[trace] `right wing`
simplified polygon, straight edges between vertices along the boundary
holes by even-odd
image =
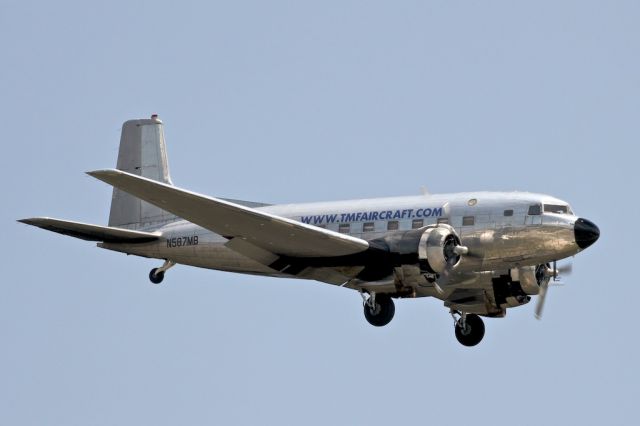
[[[367,250],[370,246],[367,241],[264,212],[224,200],[199,194],[139,176],[115,169],[109,169],[90,172],[88,174],[128,193],[231,240],[230,248],[268,264],[282,256],[298,258],[336,257],[359,253]]]

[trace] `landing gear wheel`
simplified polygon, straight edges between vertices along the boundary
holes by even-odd
[[[472,314],[467,314],[465,320],[461,319],[456,322],[455,329],[455,334],[458,341],[463,345],[468,347],[477,345],[483,338],[485,331],[485,327],[483,321],[478,315]]]
[[[395,306],[393,301],[390,297],[383,295],[379,295],[375,298],[375,302],[373,307],[370,306],[369,302],[364,302],[364,314],[367,321],[373,326],[380,327],[389,323],[393,318],[395,311]]]
[[[159,268],[155,268],[150,271],[149,276],[150,281],[155,284],[159,284],[163,281],[164,277],[164,271],[157,272]]]
[[[168,269],[172,268],[176,264],[173,260],[165,259],[165,261],[161,267],[152,269],[149,274],[149,278],[151,282],[155,284],[159,284],[163,281],[165,273]]]

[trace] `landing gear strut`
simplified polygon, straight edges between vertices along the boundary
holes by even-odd
[[[150,271],[149,276],[150,281],[155,284],[159,284],[163,281],[165,272],[166,271],[175,265],[175,262],[169,260],[165,260],[164,264],[158,268],[154,268]]]
[[[451,314],[454,319],[455,325],[455,334],[458,341],[465,346],[475,346],[482,340],[485,332],[485,327],[481,318],[477,315],[452,310]]]
[[[392,320],[395,312],[395,306],[393,300],[389,296],[384,294],[378,295],[373,291],[367,299],[363,293],[364,305],[364,314],[367,321],[372,325],[379,327],[386,325]]]

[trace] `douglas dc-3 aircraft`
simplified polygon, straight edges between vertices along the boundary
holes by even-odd
[[[471,346],[478,344],[484,336],[484,325],[480,316],[503,317],[508,309],[529,303],[532,295],[540,296],[535,316],[540,316],[549,281],[557,276],[556,261],[575,255],[594,243],[599,238],[599,229],[595,224],[574,214],[568,203],[547,195],[513,192],[480,192],[281,205],[275,205],[205,196],[174,186],[170,178],[162,123],[155,114],[149,119],[129,120],[123,126],[116,169],[92,171],[87,174],[114,186],[108,227],[43,217],[19,220],[24,223],[97,243],[99,247],[129,254],[164,260],[164,264],[150,271],[149,278],[154,283],[160,283],[168,269],[177,264],[250,274],[315,280],[359,291],[364,301],[364,316],[373,326],[385,326],[394,317],[394,299],[431,296],[443,300],[454,319],[456,337],[461,344]]]

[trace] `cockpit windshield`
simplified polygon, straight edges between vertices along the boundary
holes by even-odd
[[[547,213],[568,214],[572,214],[572,212],[569,206],[567,205],[549,204],[545,204],[544,207],[544,212]]]

